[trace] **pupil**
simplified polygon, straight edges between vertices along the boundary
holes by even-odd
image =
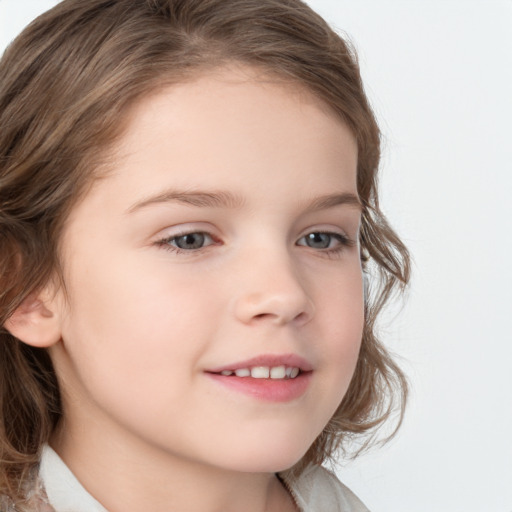
[[[310,247],[324,249],[329,247],[330,241],[330,235],[323,233],[312,233],[307,236],[307,242]]]

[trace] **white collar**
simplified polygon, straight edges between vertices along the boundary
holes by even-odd
[[[50,446],[45,445],[43,449],[42,454],[39,473],[50,504],[54,508],[56,512],[106,512],[108,511],[86,491],[70,470],[55,451]]]

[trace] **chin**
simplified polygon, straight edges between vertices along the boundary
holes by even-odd
[[[254,473],[275,473],[287,470],[294,466],[301,460],[308,450],[310,445],[291,446],[289,442],[278,445],[266,446],[262,443],[256,446],[257,450],[237,450],[237,453],[228,460],[224,459],[224,463],[234,471]]]

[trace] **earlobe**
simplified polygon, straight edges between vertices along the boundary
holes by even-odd
[[[34,295],[27,297],[6,322],[5,327],[10,333],[21,341],[29,345],[40,348],[50,347],[59,341],[61,337],[59,316],[52,306],[51,301],[45,300],[44,292],[36,296]]]

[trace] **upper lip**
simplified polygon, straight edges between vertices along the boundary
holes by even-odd
[[[233,371],[238,369],[258,367],[274,367],[283,366],[295,368],[299,368],[303,372],[313,371],[312,365],[305,359],[295,354],[267,354],[265,355],[260,355],[246,360],[240,361],[209,369],[207,371],[211,373],[218,373],[229,370]]]

